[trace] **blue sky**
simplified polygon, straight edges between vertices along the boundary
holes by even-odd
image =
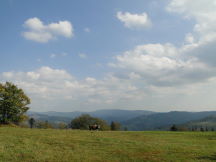
[[[2,0],[0,4],[0,18],[1,22],[0,39],[1,46],[0,51],[0,81],[12,81],[25,90],[32,100],[32,111],[72,111],[77,110],[86,111],[98,109],[111,109],[115,108],[126,109],[148,109],[157,111],[184,110],[198,111],[203,110],[212,110],[216,105],[212,97],[213,92],[206,96],[205,92],[214,87],[215,67],[211,64],[214,57],[215,29],[206,26],[214,26],[215,0],[208,0],[208,6],[201,0],[196,1],[192,0],[162,0],[158,1],[138,0],[111,0],[107,1],[93,0],[73,0],[39,0],[35,1],[31,0]],[[196,102],[201,98],[205,100],[202,102]],[[208,48],[208,55],[204,54]]]

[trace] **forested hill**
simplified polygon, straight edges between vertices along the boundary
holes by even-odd
[[[198,120],[197,122],[201,122],[200,120],[204,118],[208,117],[212,115],[216,115],[216,111],[198,112],[185,112],[175,111],[162,113],[150,112],[152,111],[138,110],[133,111],[131,110],[97,110],[99,111],[87,112],[52,112],[28,112],[28,115],[38,120],[47,121],[54,123],[62,122],[67,123],[71,122],[71,120],[83,114],[88,114],[94,117],[97,117],[107,121],[109,123],[112,121],[116,121],[121,123],[122,127],[122,128],[127,127],[128,130],[133,130],[137,131],[146,130],[164,130],[174,124],[179,124],[177,125],[186,124],[191,124],[187,122]],[[216,122],[212,120],[211,122]]]
[[[198,120],[190,121],[186,123],[181,125],[181,126],[195,130],[198,129],[202,128],[210,130],[213,128],[215,131],[216,129],[216,115],[212,115]]]
[[[53,121],[56,119],[66,121],[70,120],[83,114],[88,114],[94,117],[97,117],[107,121],[107,122],[116,121],[120,122],[131,119],[137,117],[141,115],[149,115],[155,113],[155,112],[143,110],[123,110],[115,109],[111,109],[109,110],[98,110],[90,112],[81,112],[77,111],[71,112],[57,112],[53,111],[43,112],[34,112],[30,111],[29,110],[28,115],[34,117],[39,120],[49,120]]]
[[[211,115],[216,115],[216,111],[200,112],[183,112],[173,111],[171,112],[163,113],[159,113],[153,114],[146,116],[147,115],[142,115],[138,117],[122,122],[123,125],[129,129],[127,130],[158,130],[163,129],[172,125],[173,124],[181,124],[194,120],[198,120],[207,117]]]

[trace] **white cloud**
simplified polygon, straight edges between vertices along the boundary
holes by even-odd
[[[26,39],[42,43],[46,43],[50,41],[58,38],[58,36],[66,37],[67,38],[71,38],[73,35],[73,28],[72,24],[68,21],[60,21],[56,23],[52,23],[45,25],[40,19],[35,17],[36,18],[31,18],[25,21],[24,26],[24,27],[28,30],[22,33],[22,34]]]
[[[185,41],[181,47],[177,47],[171,43],[163,44],[158,43],[154,44],[145,44],[137,46],[132,50],[127,51],[116,57],[116,61],[109,64],[117,68],[122,69],[130,73],[133,72],[141,76],[142,79],[149,84],[161,86],[171,86],[179,84],[190,84],[196,82],[202,82],[211,78],[216,75],[216,57],[215,53],[216,47],[215,48],[216,38],[216,5],[215,0],[209,0],[205,1],[201,0],[193,1],[195,0],[171,0],[167,7],[167,11],[171,13],[175,12],[175,13],[183,15],[184,18],[190,19],[194,19],[196,23],[195,24],[192,32],[185,35]],[[125,14],[119,13],[120,16]]]
[[[184,55],[191,55],[196,57],[207,64],[211,65],[212,66],[216,66],[216,62],[214,61],[216,58],[215,52],[216,48],[215,49],[216,37],[216,5],[215,0],[207,0],[205,1],[201,0],[197,0],[194,4],[194,0],[172,0],[169,4],[167,8],[167,10],[171,13],[176,13],[182,15],[186,18],[195,20],[195,24],[192,32],[186,35],[185,39],[187,43],[183,46],[181,50],[186,54]]]
[[[52,55],[51,53],[49,57],[53,59],[57,57],[65,57],[69,54],[65,53],[61,53],[57,54],[56,53],[52,53]]]
[[[191,19],[193,19],[197,22],[194,26],[194,31],[193,36],[198,39],[196,39],[197,43],[205,43],[211,41],[215,41],[216,37],[216,22],[215,24],[216,18],[216,5],[215,0],[204,0],[206,1],[200,0],[196,0],[196,2],[193,0],[172,0],[167,7],[167,11],[177,13],[182,15],[186,18]]]
[[[55,58],[56,56],[56,54],[52,54],[51,53],[50,58]]]
[[[36,70],[27,72],[5,72],[0,74],[0,81],[10,80],[25,89],[27,93],[31,95],[33,102],[39,104],[33,107],[43,108],[43,104],[47,106],[47,101],[51,100],[50,104],[55,106],[59,104],[62,107],[67,107],[68,110],[86,107],[90,109],[103,108],[144,108],[148,109],[155,108],[155,110],[171,110],[170,105],[180,110],[185,108],[193,110],[203,110],[203,108],[215,109],[215,97],[216,93],[214,90],[216,87],[216,57],[215,53],[216,49],[216,4],[214,0],[197,0],[195,3],[194,0],[171,0],[167,8],[170,13],[174,12],[181,15],[185,18],[195,20],[195,24],[192,32],[185,35],[185,40],[180,48],[171,43],[141,44],[115,57],[115,61],[109,64],[115,68],[115,72],[106,75],[103,79],[99,80],[91,77],[87,77],[83,80],[79,80],[65,70],[57,69],[53,69],[49,67],[42,67]],[[147,21],[151,22],[146,14],[145,16],[135,14],[118,12],[117,16],[128,28],[135,29],[149,27],[144,23]],[[36,33],[45,32],[43,23],[37,20],[26,24]],[[86,54],[80,54],[80,58],[86,58]],[[51,27],[53,31],[60,30],[55,27]],[[44,39],[39,37],[38,39]]]
[[[77,110],[77,108],[83,108],[90,104],[94,110],[96,106],[95,103],[99,104],[98,106],[105,104],[112,104],[117,102],[120,100],[137,99],[143,95],[143,92],[139,92],[139,91],[136,87],[126,80],[125,81],[111,75],[108,75],[101,80],[96,79],[91,77],[88,77],[82,80],[78,80],[65,70],[61,69],[55,69],[48,67],[42,67],[36,70],[25,72],[18,72],[16,71],[0,73],[0,81],[11,81],[16,84],[20,87],[24,89],[27,94],[31,97],[34,109],[37,109],[37,111],[44,111],[48,110],[49,105],[54,105],[57,110],[56,105],[60,104],[61,108],[68,109],[69,112],[71,107]],[[44,102],[46,109],[42,109]],[[75,107],[76,103],[79,103],[79,107]],[[55,108],[53,107],[50,109],[52,110]]]
[[[68,54],[69,53],[65,53],[65,52],[60,55],[64,57],[67,56]]]
[[[87,57],[87,55],[83,53],[80,53],[79,56],[81,59],[86,59]]]
[[[31,110],[38,111],[72,111],[77,110],[88,111],[98,109],[114,108],[133,109],[143,108],[148,109],[154,108],[154,110],[164,111],[171,110],[169,106],[173,105],[180,110],[184,108],[185,104],[188,107],[187,103],[193,102],[194,98],[198,100],[194,103],[200,111],[203,105],[208,105],[210,110],[212,107],[214,110],[215,101],[214,97],[210,97],[216,95],[212,89],[212,87],[216,87],[216,78],[209,79],[207,83],[198,83],[194,84],[170,87],[162,87],[146,84],[146,83],[142,76],[134,72],[129,74],[130,78],[121,78],[111,74],[106,76],[100,80],[90,77],[88,77],[82,80],[79,80],[63,69],[55,69],[48,67],[42,67],[33,71],[23,72],[19,72],[15,71],[0,73],[0,82],[11,81],[23,89],[32,100]],[[189,99],[187,101],[181,102],[185,97]],[[191,110],[197,110],[192,105]],[[209,93],[212,95],[209,97]],[[185,96],[182,98],[179,96]]]
[[[182,51],[170,44],[147,44],[145,45],[141,45],[134,48],[133,50],[124,52],[124,53],[116,57],[116,62],[112,62],[110,65],[113,67],[125,70],[129,73],[134,73],[140,77],[146,82],[150,85],[167,86],[171,86],[174,84],[184,84],[194,82],[197,80],[198,82],[207,79],[211,75],[212,69],[206,64],[200,61],[196,57],[188,56],[186,57],[177,51]]]
[[[88,33],[91,31],[90,28],[86,28],[88,27],[84,28],[84,31]]]
[[[134,14],[127,12],[123,13],[121,12],[117,12],[116,17],[122,22],[123,22],[125,27],[132,29],[138,29],[149,28],[152,24],[151,20],[150,19],[147,14],[147,13],[138,14]]]

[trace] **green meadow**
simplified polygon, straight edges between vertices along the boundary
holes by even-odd
[[[0,161],[3,162],[61,162],[80,162],[84,161],[95,162],[107,162],[114,161],[112,162],[137,161],[162,161],[166,162],[181,161],[185,162],[188,161],[216,161],[216,132],[161,132],[157,131],[151,132],[145,131],[141,132],[121,131],[94,131],[68,130],[44,129],[13,128],[10,127],[0,127]]]

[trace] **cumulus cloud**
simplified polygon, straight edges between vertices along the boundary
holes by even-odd
[[[211,70],[209,66],[201,61],[195,57],[189,56],[191,57],[182,57],[182,55],[177,48],[170,44],[144,44],[146,45],[141,45],[130,51],[127,51],[120,55],[116,57],[116,62],[109,64],[113,67],[123,69],[131,73],[135,72],[134,73],[138,74],[143,77],[144,80],[150,85],[155,85],[162,86],[160,85],[170,86],[178,84],[183,84],[197,81],[198,82],[203,79],[207,79],[209,77]]]
[[[159,105],[158,106],[163,105],[164,101],[170,104],[179,105],[181,107],[191,105],[199,107],[202,105],[208,105],[209,108],[215,106],[214,101],[206,92],[212,92],[210,87],[214,88],[216,84],[215,80],[216,74],[216,57],[215,53],[216,49],[216,5],[215,0],[206,0],[208,1],[198,0],[194,4],[194,0],[171,0],[166,9],[170,13],[174,13],[182,15],[186,19],[193,19],[195,22],[192,32],[185,35],[185,40],[182,46],[177,46],[171,43],[167,43],[163,44],[159,43],[151,44],[142,44],[135,47],[134,49],[126,51],[115,57],[115,61],[108,64],[118,70],[115,75],[119,78],[129,79],[136,85],[146,86],[145,90],[151,95],[154,96],[154,100],[158,101]],[[181,95],[187,96],[187,100],[180,97]],[[181,99],[181,103],[178,103],[179,99]],[[180,104],[185,102],[187,104]],[[149,95],[145,96],[148,98]],[[202,100],[202,102],[198,101]]]
[[[80,53],[79,56],[81,59],[86,59],[87,57],[87,55],[83,53]]]
[[[86,77],[85,79],[81,80],[76,79],[75,77],[66,71],[61,69],[54,69],[46,66],[40,68],[33,71],[23,72],[19,72],[15,71],[0,73],[0,81],[11,81],[13,82],[22,88],[29,94],[32,99],[34,108],[40,106],[38,109],[44,105],[41,103],[49,102],[52,106],[52,103],[56,103],[56,105],[60,102],[65,109],[73,107],[74,108],[86,107],[86,105],[92,105],[99,104],[100,106],[104,104],[112,104],[122,100],[135,99],[139,99],[144,94],[142,92],[129,82],[126,80],[122,80],[112,75],[105,76],[102,80],[98,80],[94,78],[90,77]],[[79,107],[74,107],[75,103],[79,103]],[[68,101],[68,105],[64,103]]]
[[[173,86],[175,87],[165,86],[149,85],[139,73],[133,72],[129,73],[128,77],[123,78],[112,74],[107,74],[104,78],[100,80],[91,77],[87,77],[81,80],[77,79],[71,74],[65,70],[61,69],[55,69],[47,66],[34,70],[25,72],[13,71],[0,73],[0,82],[11,81],[23,89],[30,97],[32,101],[32,110],[37,111],[47,111],[51,110],[60,111],[72,111],[77,110],[88,111],[97,109],[116,108],[133,108],[137,109],[142,108],[150,109],[153,107],[157,110],[171,110],[169,106],[173,104],[178,106],[175,108],[184,108],[185,105],[195,98],[199,98],[195,103],[198,108],[202,108],[199,106],[208,105],[210,109],[215,102],[209,102],[216,100],[212,97],[211,100],[205,90],[208,89],[208,93],[211,93],[211,96],[216,96],[211,90],[211,87],[216,87],[216,81],[215,77],[204,83],[198,83],[191,85]],[[179,97],[175,98],[175,97],[181,95],[186,96],[190,100],[182,103]],[[198,102],[202,100],[202,103]]]
[[[147,13],[143,12],[145,13],[139,14],[133,14],[128,12],[122,13],[124,12],[117,12],[116,17],[122,22],[123,22],[125,27],[132,29],[138,29],[149,28],[152,24],[151,20],[150,19],[147,14]]]
[[[150,85],[159,86],[175,86],[179,84],[190,84],[196,82],[202,82],[215,77],[216,73],[216,57],[215,53],[216,47],[216,4],[214,0],[209,0],[205,1],[201,0],[197,0],[195,4],[193,0],[171,0],[167,7],[167,11],[171,13],[176,13],[181,15],[187,19],[194,19],[196,23],[194,24],[193,32],[185,34],[185,41],[181,47],[178,47],[171,43],[162,44],[158,43],[154,44],[145,44],[137,46],[132,50],[127,51],[115,57],[115,62],[110,63],[111,66],[120,69],[137,74]],[[119,15],[123,15],[121,12]]]
[[[180,1],[182,0],[172,0],[168,6],[167,5],[167,10],[172,13],[176,13],[181,15],[188,19],[192,19],[196,22],[195,24],[192,32],[187,34],[185,40],[186,38],[186,45],[181,49],[184,51],[185,55],[192,55],[198,58],[207,64],[214,67],[216,66],[216,62],[213,60],[216,60],[215,49],[216,51],[216,45],[215,47],[216,41],[216,4],[214,0],[206,0],[208,1],[197,0],[195,4],[194,1],[190,0],[186,1],[187,0]]]
[[[35,17],[33,18],[31,18],[25,21],[24,26],[24,27],[28,30],[22,33],[23,37],[29,40],[35,41],[41,43],[46,43],[50,41],[51,40],[57,39],[60,36],[68,38],[71,38],[73,35],[73,28],[72,24],[68,21],[60,21],[56,23],[52,23],[45,25],[39,18]]]
[[[90,28],[86,27],[85,29],[84,27],[84,31],[87,33],[91,32]]]
[[[56,56],[56,54],[52,54],[51,53],[50,58],[55,58]]]
[[[93,106],[93,109],[100,108],[111,108],[115,107],[128,108],[127,106],[151,108],[156,106],[160,110],[168,110],[170,105],[174,105],[176,110],[184,107],[196,110],[206,107],[215,109],[215,98],[216,92],[212,90],[216,88],[216,57],[215,53],[216,49],[216,4],[214,0],[197,0],[195,4],[193,0],[171,0],[166,9],[171,14],[175,13],[181,15],[185,18],[195,20],[193,31],[185,35],[185,39],[181,46],[177,46],[171,43],[142,44],[120,54],[109,65],[115,68],[114,72],[106,75],[103,79],[99,80],[91,77],[87,77],[81,80],[76,79],[73,75],[64,70],[47,67],[42,67],[36,70],[27,72],[4,72],[0,74],[0,80],[3,81],[9,80],[14,82],[26,90],[30,94],[34,101],[40,103],[39,107],[43,101],[51,100],[51,103],[60,102],[64,105],[69,101],[67,107],[89,107]],[[145,28],[151,24],[147,14],[136,15],[136,14],[118,12],[117,16],[127,27],[132,29]],[[43,23],[40,21],[36,21],[27,25],[31,30],[37,32],[45,32]],[[53,40],[52,31],[51,36]]]

